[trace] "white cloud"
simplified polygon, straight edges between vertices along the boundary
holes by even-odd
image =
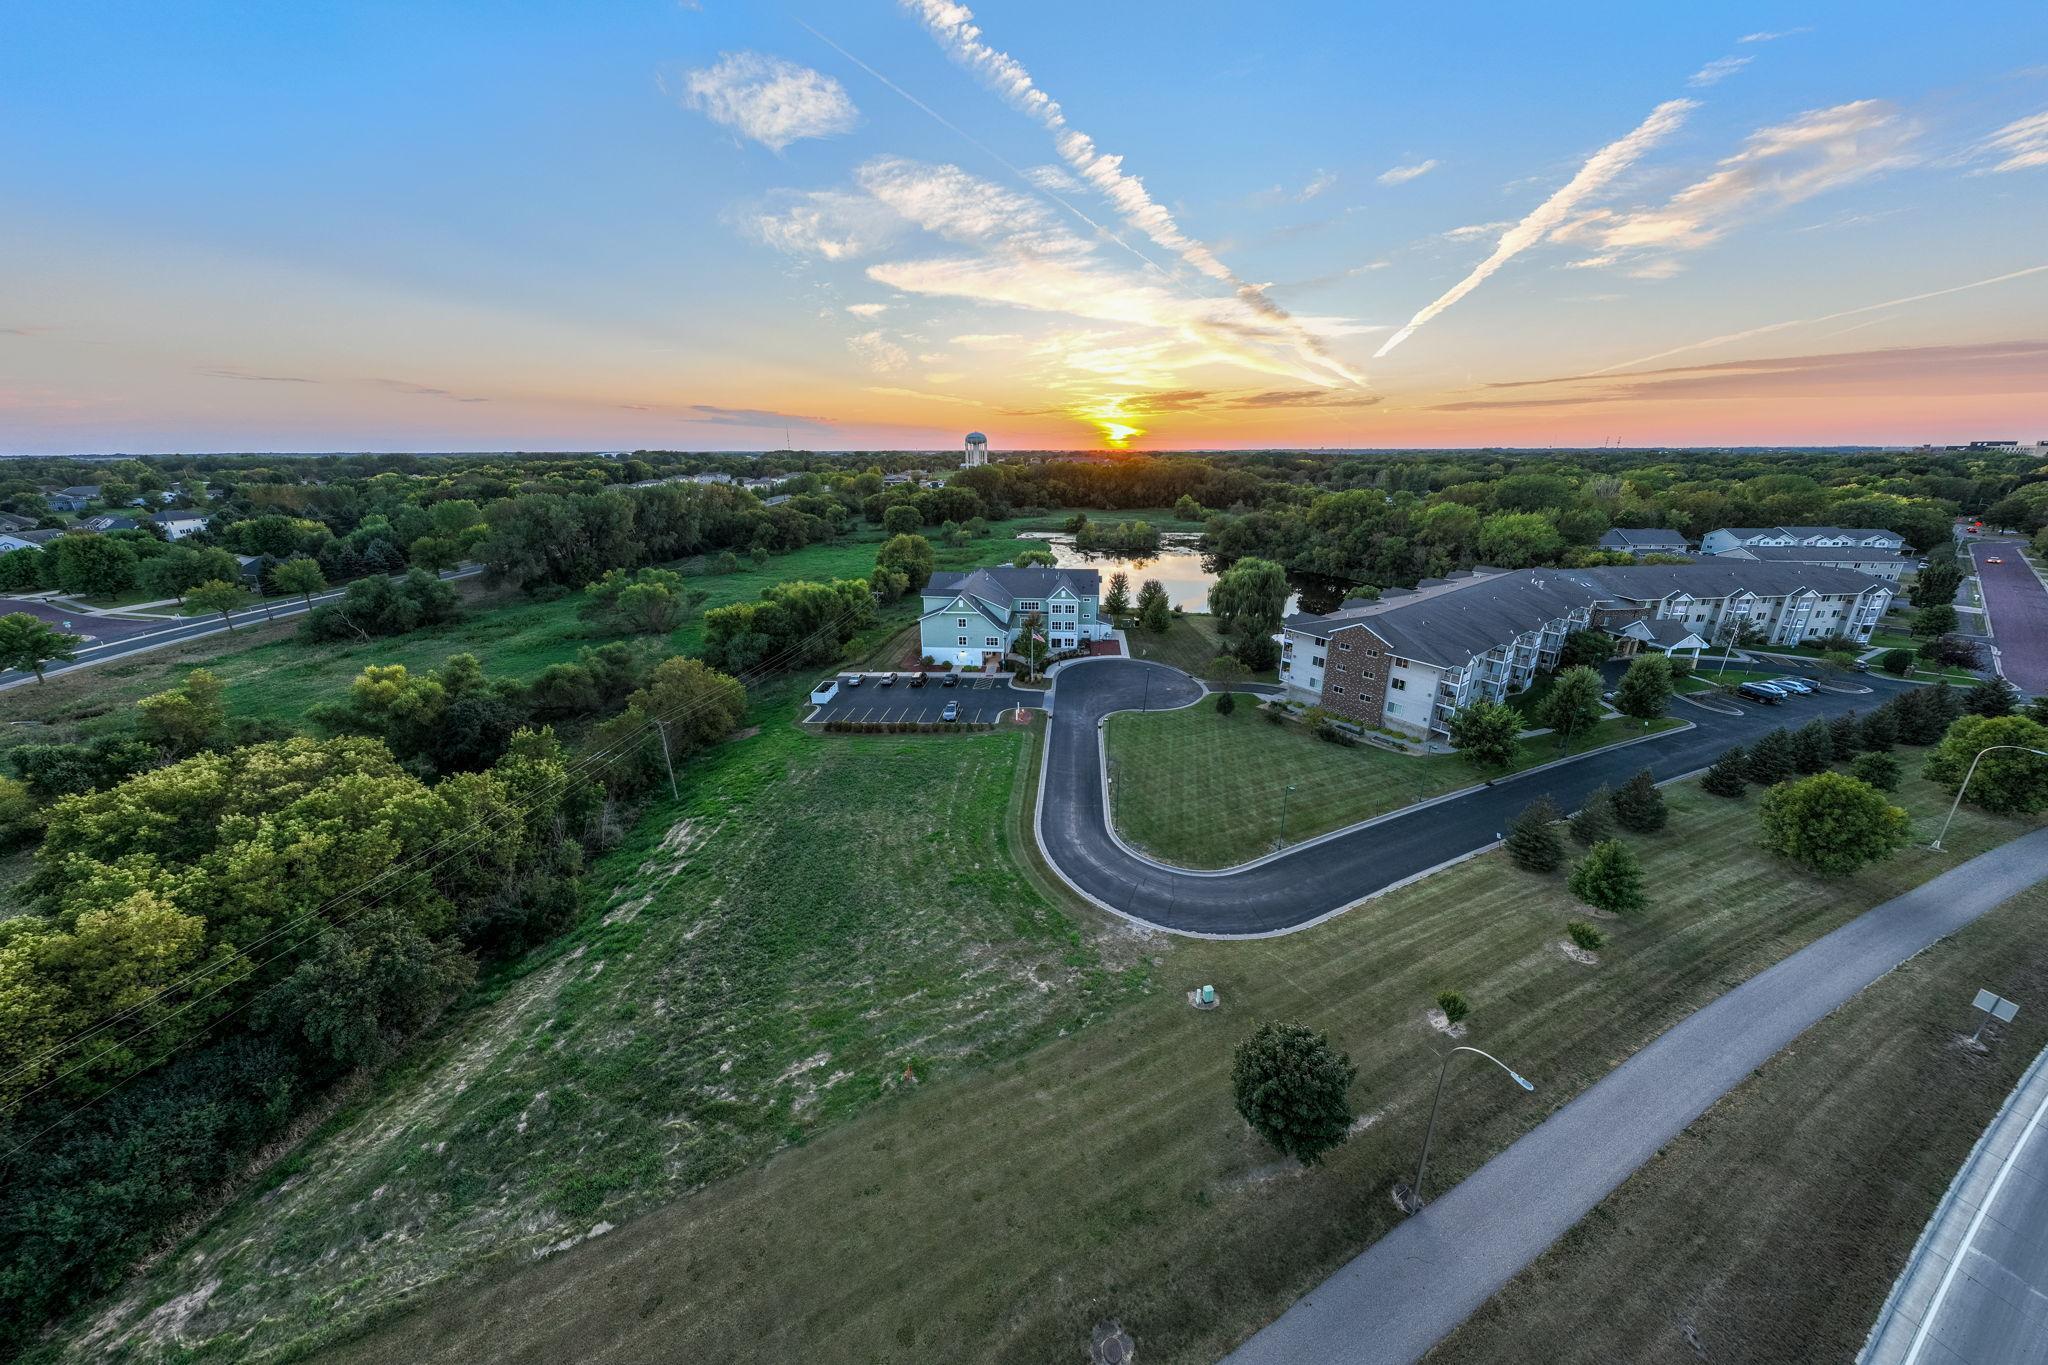
[[[1998,163],[1988,168],[1989,173],[2005,173],[2025,169],[2048,167],[2048,110],[2009,123],[1992,134],[1979,149],[1979,153],[2000,158]]]
[[[1514,225],[1513,220],[1503,220],[1494,222],[1464,225],[1447,230],[1440,235],[1449,241],[1458,242],[1475,240],[1495,235]]]
[[[743,226],[752,235],[772,247],[794,255],[812,255],[834,261],[866,256],[901,233],[901,219],[871,197],[838,191],[816,191],[794,196],[788,207],[779,212],[758,212],[744,219]]]
[[[951,165],[932,165],[884,155],[864,163],[856,172],[856,180],[864,191],[904,220],[947,240],[964,243],[1002,242],[1008,246],[1041,254],[1078,254],[1092,251],[1095,244],[1074,234],[1038,201],[1002,188]]]
[[[888,310],[889,305],[885,303],[865,302],[846,306],[845,311],[850,314],[866,319],[873,318]]]
[[[1415,164],[1393,167],[1381,173],[1377,178],[1379,184],[1392,186],[1408,183],[1427,174],[1439,165],[1439,160],[1432,158]]]
[[[1759,31],[1742,36],[1736,41],[1746,44],[1770,42],[1813,31],[1810,26],[1802,26],[1780,31]]]
[[[1689,79],[1688,84],[1697,88],[1712,86],[1741,70],[1755,59],[1748,56],[1728,56],[1715,59],[1707,63]]]
[[[687,72],[685,102],[718,123],[778,151],[797,139],[823,137],[852,130],[859,114],[842,85],[836,79],[778,57],[742,52],[723,55],[715,66]]]
[[[909,356],[901,346],[890,340],[878,329],[848,337],[847,346],[876,373],[893,373],[906,368],[909,363]]]
[[[1420,328],[1478,287],[1515,256],[1541,240],[1566,221],[1579,204],[1602,189],[1678,126],[1694,103],[1686,100],[1672,100],[1659,105],[1635,130],[1598,151],[1584,163],[1573,179],[1502,235],[1492,254],[1449,290],[1415,314],[1406,325],[1394,333],[1375,353],[1375,358],[1386,355]]]
[[[1084,187],[1073,176],[1059,166],[1045,164],[1026,168],[1022,173],[1025,179],[1036,188],[1047,193],[1062,194],[1079,193]]]
[[[1319,169],[1296,195],[1297,202],[1306,202],[1319,196],[1335,185],[1338,179],[1337,174]]]

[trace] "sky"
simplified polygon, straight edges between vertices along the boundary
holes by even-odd
[[[263,4],[22,1],[0,43],[0,452],[954,448],[974,429],[996,449],[1904,443],[2048,435],[2048,6],[1845,4],[1359,6],[913,0],[637,0]]]

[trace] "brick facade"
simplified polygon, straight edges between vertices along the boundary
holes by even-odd
[[[1365,726],[1376,727],[1383,725],[1385,699],[1393,658],[1387,643],[1364,625],[1351,625],[1334,630],[1328,637],[1320,704],[1332,713]]]

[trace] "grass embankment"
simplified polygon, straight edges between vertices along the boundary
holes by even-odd
[[[2047,893],[2037,887],[1889,974],[1805,1035],[1687,1129],[1428,1357],[1432,1365],[1482,1365],[1518,1359],[1570,1362],[1688,1359],[1690,1331],[1705,1359],[1795,1363],[1850,1359],[1860,1349],[1926,1221],[1978,1137],[2048,1037],[2048,1018],[2024,1010],[1985,1055],[1958,1048],[1959,1031],[1974,1024],[1965,1002],[1986,982],[2014,998],[2037,999],[2048,989]]]
[[[1122,714],[1110,718],[1106,733],[1113,819],[1122,838],[1164,862],[1195,868],[1231,867],[1281,847],[1483,781],[1484,775],[1459,756],[1403,754],[1363,744],[1348,748],[1316,739],[1298,725],[1272,725],[1256,709],[1256,699],[1245,694],[1229,717],[1215,712],[1213,698],[1178,711]],[[1648,727],[1634,719],[1607,719],[1563,750],[1547,735],[1521,742],[1516,771],[1682,724],[1668,716]]]
[[[1155,633],[1135,624],[1128,627],[1125,633],[1134,657],[1168,664],[1197,677],[1214,677],[1216,661],[1226,648],[1217,631],[1214,616],[1204,613],[1175,615],[1166,633]],[[1251,680],[1269,682],[1277,681],[1276,669],[1249,675]]]
[[[794,687],[757,705],[762,734],[716,748],[688,765],[680,804],[663,803],[586,877],[599,893],[577,929],[487,983],[442,1033],[274,1171],[146,1283],[143,1303],[217,1282],[185,1330],[202,1355],[239,1358],[326,1336],[414,1289],[500,1253],[516,1261],[752,1165],[875,1104],[1068,1033],[1144,986],[1147,974],[1122,934],[1116,962],[1021,870],[1026,825],[1011,817],[1031,772],[1032,731],[1019,728],[948,742],[808,735],[787,724]],[[159,1349],[141,1311],[116,1312],[138,1335],[78,1346],[80,1354],[146,1359]]]
[[[1687,1012],[1860,912],[2020,829],[1965,809],[1951,856],[1916,848],[1840,883],[1820,883],[1756,851],[1755,799],[1720,802],[1689,786],[1671,790],[1672,824],[1662,835],[1636,838],[1657,903],[1639,919],[1609,922],[1610,942],[1597,968],[1569,962],[1559,948],[1565,920],[1582,914],[1557,877],[1522,874],[1496,852],[1456,866],[1299,935],[1241,943],[1156,940],[1158,990],[1079,1033],[915,1094],[560,1258],[448,1294],[340,1354],[352,1360],[605,1357],[610,1360],[972,1359],[1027,1362],[1079,1358],[1095,1321],[1119,1317],[1149,1360],[1210,1362],[1396,1222],[1387,1187],[1411,1169],[1442,1041],[1423,1020],[1436,991],[1455,987],[1473,1001],[1470,1042],[1500,1052],[1538,1083],[1535,1098],[1473,1074],[1448,1095],[1431,1167],[1445,1189]],[[1228,1076],[1232,1047],[1261,1019],[1296,1020],[1327,1031],[1359,1064],[1360,1131],[1323,1166],[1306,1171],[1276,1160],[1233,1111]],[[192,1325],[230,1350],[261,1348],[273,1327],[246,1341],[226,1334],[257,1323],[267,1301],[345,1276],[306,1244],[288,1275],[249,1281],[241,1268]],[[1924,840],[1947,802],[1940,791],[1914,778],[1901,794]],[[190,1290],[218,1270],[180,1258],[150,1285],[153,1297]],[[393,1224],[364,1204],[345,1235],[374,1241]],[[1219,987],[1221,1010],[1193,1012],[1179,992],[1206,981]],[[232,1232],[268,1237],[254,1210]],[[260,1245],[235,1255],[261,1263]]]

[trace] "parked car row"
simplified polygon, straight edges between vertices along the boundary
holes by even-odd
[[[926,671],[919,670],[908,674],[908,685],[913,688],[925,687],[929,680]],[[877,687],[892,688],[900,675],[895,673],[881,673],[875,675]],[[848,688],[858,688],[864,685],[867,675],[855,673],[842,678],[843,685]],[[939,685],[945,688],[954,688],[960,684],[959,674],[948,672],[941,675]]]
[[[1779,704],[1790,697],[1810,694],[1818,691],[1817,686],[1810,680],[1794,675],[1787,675],[1775,679],[1745,681],[1736,688],[1737,695],[1760,704],[1769,705]]]

